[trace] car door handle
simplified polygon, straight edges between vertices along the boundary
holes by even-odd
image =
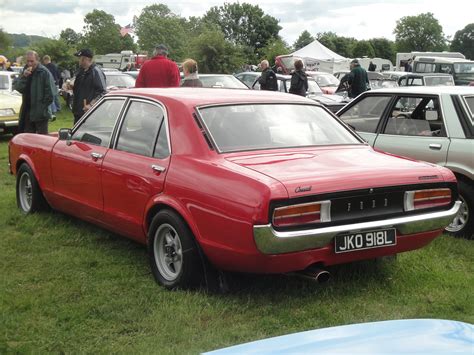
[[[93,153],[92,151],[91,156],[94,161],[98,161],[96,160],[103,158],[104,155],[100,153],[94,152]]]
[[[442,146],[441,144],[430,144],[429,147],[430,149],[435,150],[441,150]]]
[[[151,164],[151,167],[154,171],[162,173],[163,172],[165,172],[166,168],[158,165],[153,164],[152,166]]]

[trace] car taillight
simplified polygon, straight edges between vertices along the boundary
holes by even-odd
[[[316,223],[329,222],[330,220],[330,211],[331,201],[321,201],[320,202],[308,203],[276,208],[273,215],[273,224],[278,227]]]
[[[448,188],[442,188],[440,189],[429,189],[423,190],[409,191],[405,192],[405,196],[404,201],[405,211],[409,211],[436,207],[448,205],[451,203],[452,197],[451,190]]]

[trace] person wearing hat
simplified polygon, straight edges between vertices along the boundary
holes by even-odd
[[[368,76],[366,70],[362,67],[357,59],[352,59],[350,66],[351,71],[348,76],[349,91],[348,95],[350,98],[354,98],[360,94],[368,90],[369,81]]]
[[[19,116],[19,124],[18,133],[29,133],[48,134],[48,122],[51,117],[51,111],[50,106],[53,102],[53,95],[56,88],[52,76],[46,67],[41,65],[38,53],[34,51],[28,51],[25,56],[26,62],[27,63],[21,75],[13,84],[13,88],[22,94],[22,103]]]
[[[74,117],[74,124],[82,117],[85,112],[89,110],[94,103],[104,95],[106,94],[106,79],[104,74],[100,68],[93,63],[93,52],[89,49],[83,49],[74,54],[79,58],[79,70],[76,72],[75,77],[74,84],[68,84],[69,88],[73,90],[73,101],[72,110]]]
[[[135,87],[140,88],[156,88],[179,87],[180,81],[180,73],[177,64],[167,58],[168,50],[166,46],[162,44],[155,47],[153,58],[143,64],[136,80]]]

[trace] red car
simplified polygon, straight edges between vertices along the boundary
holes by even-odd
[[[306,272],[324,266],[380,257],[423,247],[439,235],[455,216],[459,208],[456,180],[451,170],[430,164],[400,158],[374,150],[341,121],[312,100],[287,94],[261,91],[177,88],[173,89],[133,89],[113,92],[107,95],[71,129],[61,129],[58,134],[45,135],[21,134],[14,137],[9,144],[10,173],[15,174],[18,206],[26,214],[50,207],[98,225],[147,245],[153,274],[158,282],[168,288],[195,286],[217,270],[262,273]]]

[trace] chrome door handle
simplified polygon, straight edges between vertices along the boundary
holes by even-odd
[[[103,158],[104,155],[96,152],[92,152],[91,155],[91,156],[93,159],[95,161],[99,159]]]
[[[154,171],[162,173],[163,172],[167,169],[166,168],[158,165],[153,164],[152,166],[151,164],[151,167]]]
[[[437,150],[441,150],[442,146],[441,144],[430,144],[429,147],[430,149]]]

